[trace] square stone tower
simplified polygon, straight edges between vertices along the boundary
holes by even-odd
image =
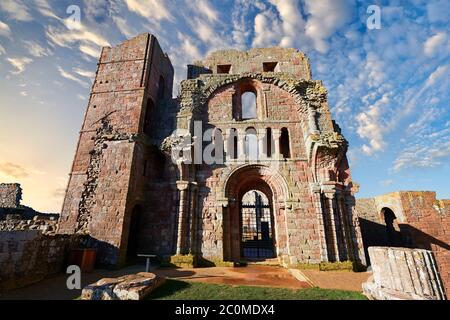
[[[161,113],[170,115],[172,102],[173,68],[169,59],[161,49],[156,37],[149,34],[142,34],[113,48],[105,47],[102,51],[84,119],[64,201],[59,226],[58,233],[81,233],[90,235],[94,246],[99,248],[99,261],[108,264],[116,264],[125,261],[128,242],[138,240],[128,238],[131,223],[138,225],[138,221],[132,221],[133,211],[136,216],[143,198],[144,186],[149,178],[149,173],[153,168],[150,160],[152,156],[151,146],[153,141],[158,139],[158,134],[164,134],[164,130],[158,130],[161,122],[157,115]]]

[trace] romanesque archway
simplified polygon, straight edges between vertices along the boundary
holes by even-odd
[[[263,260],[277,257],[283,254],[288,254],[287,235],[285,220],[285,203],[287,199],[287,189],[285,181],[279,174],[272,171],[268,167],[260,165],[245,165],[230,173],[225,186],[225,195],[228,199],[228,206],[224,208],[223,227],[224,260],[233,261]],[[253,192],[253,200],[250,199]]]

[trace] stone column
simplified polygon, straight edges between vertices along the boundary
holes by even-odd
[[[336,261],[340,261],[339,253],[338,238],[336,224],[335,218],[335,214],[334,201],[335,193],[326,193],[325,195],[327,203],[328,203],[329,211],[328,213],[330,218],[330,223],[332,239],[333,243],[332,244],[334,249],[335,255],[335,259]]]
[[[273,157],[276,159],[281,159],[282,157],[280,151],[280,144],[281,130],[279,129],[272,129],[272,135],[274,143]]]
[[[197,198],[197,184],[194,182],[195,183],[191,184],[190,191],[191,195],[190,204],[190,241],[189,250],[191,254],[196,254],[197,252],[196,242],[197,238],[197,217],[196,212],[197,212],[196,208]]]
[[[244,130],[242,129],[238,129],[238,157],[236,157],[240,160],[245,160],[246,156],[245,155],[245,137],[246,135]]]
[[[309,133],[312,134],[316,134],[318,133],[318,129],[316,121],[316,116],[317,112],[314,108],[310,107],[309,108],[308,119],[309,129]]]
[[[183,254],[185,249],[185,240],[187,224],[186,222],[188,206],[188,200],[187,196],[188,186],[188,181],[177,181],[177,188],[180,192],[179,205],[178,228],[177,239],[177,244],[176,255]]]
[[[227,128],[223,133],[223,151],[225,155],[225,162],[227,162],[230,160],[229,149],[229,142],[228,140],[231,136],[231,129]]]
[[[326,214],[326,208],[322,202],[322,195],[320,185],[313,185],[312,189],[313,195],[318,224],[318,230],[320,241],[320,255],[321,261],[325,262],[329,261],[327,245],[327,239],[326,235],[324,218]]]
[[[265,134],[265,129],[259,129],[257,130],[258,144],[258,160],[265,160],[267,157],[267,152],[264,151],[265,148],[264,147],[268,148],[267,147],[267,142],[265,147],[263,143],[267,140],[265,138],[266,132]]]

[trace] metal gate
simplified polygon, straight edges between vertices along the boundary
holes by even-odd
[[[262,258],[273,258],[275,255],[273,241],[273,226],[271,210],[269,202],[267,198],[263,193],[254,190],[245,194],[240,208],[241,214],[241,233],[242,235],[241,240],[242,256],[245,258],[255,259]],[[246,201],[244,203],[244,197]]]

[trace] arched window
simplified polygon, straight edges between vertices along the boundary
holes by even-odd
[[[158,99],[160,99],[164,98],[165,92],[165,81],[163,77],[161,76],[160,76],[158,84]]]
[[[397,222],[397,218],[393,211],[389,208],[386,207],[381,210],[383,217],[384,215],[384,220],[386,227],[387,239],[389,247],[390,246],[402,246],[403,244],[403,239]]]
[[[285,159],[290,158],[290,148],[289,133],[287,128],[283,128],[281,129],[280,144],[280,152]]]
[[[241,112],[242,118],[243,120],[248,119],[253,119],[257,118],[256,92],[248,91],[244,92],[241,96]]]
[[[219,128],[215,128],[214,132],[212,137],[214,145],[214,150],[213,155],[216,164],[223,164],[224,148],[224,143],[223,139],[222,132]]]
[[[150,135],[151,129],[151,121],[152,113],[154,110],[154,104],[151,98],[148,98],[147,103],[145,109],[144,123],[143,127],[143,131],[145,134]]]
[[[272,130],[271,128],[267,128],[266,131],[265,145],[266,147],[265,153],[267,156],[268,157],[272,157],[272,140],[273,142]]]
[[[253,128],[249,128],[246,130],[245,139],[245,151],[246,157],[250,160],[257,160],[258,158],[258,146],[257,133],[255,129]]]
[[[227,138],[228,147],[227,145],[228,158],[231,159],[237,159],[238,155],[238,141],[237,130],[233,128],[233,129],[230,130],[230,134]]]

